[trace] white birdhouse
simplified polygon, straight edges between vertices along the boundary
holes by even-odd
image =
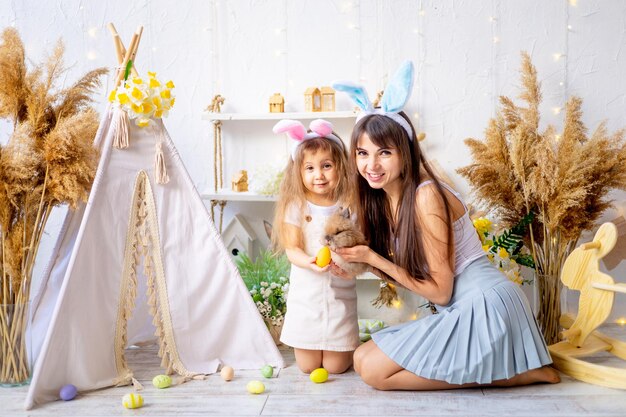
[[[233,218],[221,234],[223,242],[230,254],[234,257],[238,255],[242,251],[253,257],[253,246],[254,242],[257,238],[254,231],[243,217],[239,214],[235,214]]]

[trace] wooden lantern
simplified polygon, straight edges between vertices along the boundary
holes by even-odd
[[[248,176],[246,170],[241,170],[233,176],[232,183],[232,191],[239,192],[243,192],[248,191]]]
[[[321,99],[321,111],[326,112],[330,112],[335,111],[335,90],[330,87],[320,87]]]
[[[315,87],[311,87],[306,90],[304,94],[305,104],[305,111],[314,112],[321,112],[321,93],[319,89]]]
[[[284,99],[280,93],[275,93],[270,97],[269,104],[269,112],[274,113],[280,113],[284,112],[284,104],[285,100]]]

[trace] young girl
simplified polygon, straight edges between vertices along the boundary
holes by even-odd
[[[372,340],[359,347],[354,354],[354,368],[366,383],[380,390],[436,390],[481,385],[507,386],[559,381],[558,373],[549,366],[551,358],[523,292],[488,261],[459,194],[436,178],[420,150],[413,126],[402,110],[410,92],[413,67],[408,62],[391,81],[390,97],[383,96],[381,109],[372,109],[365,92],[352,85],[335,85],[336,89],[359,95],[365,105],[352,134],[350,165],[354,172],[358,195],[356,209],[360,224],[371,244],[336,251],[347,261],[368,263],[380,275],[391,279],[435,304],[438,313],[376,332]],[[340,276],[344,273],[333,266],[333,271]]]
[[[285,170],[276,209],[272,239],[275,249],[284,249],[292,265],[286,315],[280,340],[287,345],[294,347],[296,362],[303,372],[308,373],[321,366],[331,373],[344,373],[352,364],[352,355],[359,343],[356,307],[356,283],[354,279],[342,279],[332,274],[329,266],[319,267],[316,263],[316,254],[322,246],[323,229],[326,219],[348,202],[347,193],[346,151],[343,143],[333,131],[331,123],[321,120],[312,121],[308,133],[299,121],[283,120],[274,127],[274,133],[285,132],[294,140],[290,160]]]

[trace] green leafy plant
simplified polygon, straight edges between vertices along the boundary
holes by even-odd
[[[523,238],[527,232],[527,229],[534,219],[534,213],[532,212],[525,216],[516,224],[512,228],[503,230],[498,232],[494,232],[494,225],[488,218],[482,217],[473,220],[473,223],[478,233],[485,252],[489,260],[503,272],[511,280],[521,285],[532,282],[522,277],[520,266],[525,266],[534,270],[535,264],[529,250],[524,244]]]
[[[236,257],[235,262],[241,276],[267,326],[282,326],[286,310],[286,299],[289,286],[289,280],[290,264],[286,256],[282,254],[275,254],[269,250],[263,250],[254,261],[243,251]]]

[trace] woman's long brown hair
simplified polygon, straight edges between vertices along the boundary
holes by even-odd
[[[420,172],[425,171],[432,180],[446,209],[445,222],[447,226],[448,258],[452,265],[453,259],[453,239],[452,218],[450,205],[442,186],[421,152],[416,135],[410,141],[406,131],[398,123],[387,117],[374,114],[363,118],[356,124],[351,137],[351,147],[349,161],[350,174],[356,189],[355,203],[359,225],[369,241],[372,250],[403,268],[415,279],[420,280],[430,277],[425,256],[425,249],[423,233],[415,206],[417,186],[424,180]],[[397,149],[402,162],[401,175],[403,193],[397,209],[397,224],[392,224],[391,206],[384,190],[371,188],[365,179],[358,172],[356,164],[356,156],[358,141],[365,132],[377,147]],[[411,126],[415,130],[406,115],[402,111],[400,114]],[[390,278],[380,271],[386,278]]]

